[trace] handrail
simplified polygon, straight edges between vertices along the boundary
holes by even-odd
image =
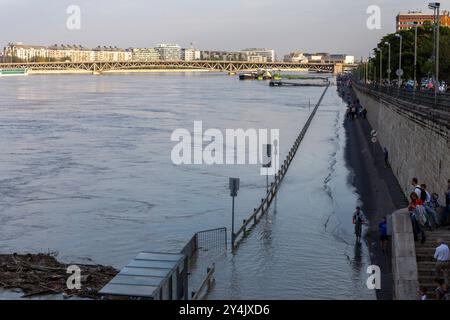
[[[203,280],[201,284],[197,290],[192,292],[192,300],[199,300],[205,296],[208,292],[211,284],[214,280],[213,276],[215,271],[215,263],[214,263],[210,266],[212,267],[207,268],[207,274]],[[206,289],[206,291],[203,297],[201,297],[202,292]]]
[[[234,235],[235,243],[233,250],[237,248],[240,242],[247,235],[249,224],[251,229],[257,224],[260,219],[268,210],[278,190],[299,147],[324,97],[330,85],[329,82],[327,86],[324,90],[314,109],[303,127],[280,168],[275,176],[275,181],[271,183],[270,188],[265,198],[261,199],[261,203],[247,219],[243,220],[243,224]],[[241,237],[240,241],[236,241],[240,235]]]

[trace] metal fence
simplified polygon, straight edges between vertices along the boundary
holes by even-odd
[[[280,169],[275,176],[275,181],[271,183],[269,190],[265,198],[261,199],[261,203],[252,213],[248,218],[244,220],[242,225],[234,235],[235,242],[232,244],[233,248],[231,249],[236,249],[239,245],[240,241],[247,236],[250,229],[254,227],[265,213],[267,213],[272,202],[275,197],[278,190],[298,149],[321,103],[331,83],[328,83],[313,111],[310,115],[307,121],[300,132],[284,161],[282,164]]]
[[[193,236],[187,243],[181,251],[180,253],[186,255],[189,259],[199,250],[206,251],[214,249],[227,249],[227,230],[226,226],[221,228],[211,229],[197,232]]]
[[[197,232],[197,250],[207,251],[213,249],[226,249],[227,245],[227,228],[224,227],[208,230]]]

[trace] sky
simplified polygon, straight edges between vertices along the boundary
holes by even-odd
[[[418,0],[228,0],[224,1],[212,0],[0,0],[0,47],[5,46],[9,42],[19,42],[38,45],[67,44],[79,44],[89,47],[100,45],[111,45],[124,48],[133,47],[153,47],[158,43],[175,43],[188,48],[192,42],[200,50],[239,50],[250,47],[261,47],[275,49],[279,58],[292,51],[342,53],[356,56],[356,58],[365,57],[383,35],[395,31],[395,16],[400,12],[420,9],[424,12],[429,12],[427,5],[428,1]],[[80,9],[80,29],[71,30],[67,28],[68,13],[67,8],[71,5],[77,5]],[[374,4],[380,8],[380,29],[368,29],[367,24],[370,15],[366,10]],[[441,1],[442,9],[450,9],[450,0]]]

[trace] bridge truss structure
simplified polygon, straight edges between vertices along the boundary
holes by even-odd
[[[4,63],[0,63],[0,69],[21,68],[25,68],[35,71],[82,70],[95,72],[99,72],[117,70],[150,69],[201,69],[215,71],[237,72],[250,71],[260,69],[271,69],[290,70],[307,69],[311,71],[336,74],[356,67],[358,65],[347,65],[331,63],[302,63],[270,62],[258,63],[243,61],[130,61],[128,62],[48,62]]]

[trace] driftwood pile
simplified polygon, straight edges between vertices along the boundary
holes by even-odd
[[[66,297],[77,296],[75,297],[98,299],[98,291],[112,279],[117,274],[117,270],[111,267],[96,265],[77,265],[81,270],[81,290],[74,289],[70,290],[67,286],[67,281],[71,274],[66,272],[69,264],[60,263],[52,254],[32,254],[20,255],[15,253],[0,255],[0,287],[7,289],[21,289],[24,293],[23,298],[28,297],[47,294],[62,294]]]

